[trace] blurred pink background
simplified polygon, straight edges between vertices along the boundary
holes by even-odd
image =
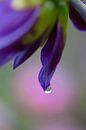
[[[50,94],[45,94],[39,83],[37,76],[39,71],[40,66],[38,64],[34,64],[32,70],[32,65],[30,65],[20,72],[15,75],[14,78],[13,87],[13,91],[14,99],[17,104],[20,108],[21,109],[27,113],[29,113],[31,112],[38,116],[42,116],[49,117],[47,116],[51,117],[56,115],[68,113],[69,111],[73,110],[73,109],[76,105],[78,93],[76,90],[76,82],[73,78],[68,72],[68,70],[62,70],[62,72],[60,67],[58,68],[58,72],[56,72],[52,80],[51,85],[52,89],[52,93]]]

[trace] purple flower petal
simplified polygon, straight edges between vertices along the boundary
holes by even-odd
[[[71,20],[76,27],[80,30],[85,31],[86,29],[86,21],[84,21],[84,20],[78,12],[79,11],[75,11],[77,10],[70,4],[69,11],[69,15]]]
[[[63,31],[61,26],[59,22],[58,25],[54,29],[52,33],[49,38],[49,39],[43,49],[41,55],[42,62],[43,66],[39,74],[39,80],[41,84],[42,88],[43,86],[43,88],[45,92],[50,85],[50,81],[53,75],[57,65],[59,63],[64,47],[64,40]],[[50,40],[51,38],[51,42],[50,44]]]
[[[32,27],[35,23],[36,22],[39,15],[40,9],[39,7],[36,7],[32,10],[33,9],[29,10],[31,9],[21,11],[17,11],[13,10],[8,6],[7,5],[2,3],[0,6],[0,49],[1,49],[10,45],[11,44],[15,44],[17,40],[18,40],[24,36],[24,35],[30,31]]]
[[[47,41],[47,42],[43,48],[41,52],[41,59],[42,65],[44,65],[48,63],[48,59],[52,54],[52,49],[54,45],[56,38],[56,34],[55,29],[56,31],[55,27],[56,29],[56,25],[49,37]]]
[[[46,29],[44,32],[37,41],[33,43],[28,45],[29,46],[24,47],[24,49],[20,51],[15,55],[13,67],[15,69],[16,68],[29,58],[39,47],[42,41],[43,43],[46,39],[45,35],[43,34],[46,34]]]
[[[36,43],[28,45],[28,47],[27,47],[21,51],[16,54],[15,57],[13,65],[13,69],[14,69],[16,68],[20,65],[26,60],[39,48],[40,42],[39,41]]]
[[[9,46],[0,50],[0,66],[1,66],[5,64],[11,60],[19,50],[21,50],[20,46],[17,44],[16,46],[14,45]]]
[[[86,2],[82,2],[85,0],[70,0],[70,3],[80,15],[83,19],[86,23]]]

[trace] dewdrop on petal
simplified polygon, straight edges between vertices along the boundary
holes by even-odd
[[[50,85],[45,91],[46,94],[51,94],[52,93],[52,89]]]

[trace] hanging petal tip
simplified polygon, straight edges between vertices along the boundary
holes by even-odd
[[[18,57],[17,56],[14,60],[13,65],[13,69],[16,69],[20,64],[19,59],[18,61]]]
[[[40,71],[39,75],[38,79],[39,77],[39,81],[45,93],[47,93],[47,94],[52,92],[52,90],[50,86],[50,82],[49,78],[50,77],[46,78],[47,77],[45,73],[47,72],[44,72],[44,68],[43,67]]]

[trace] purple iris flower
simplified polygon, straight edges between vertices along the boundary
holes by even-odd
[[[51,90],[50,86],[50,82],[53,75],[62,55],[66,39],[66,35],[68,19],[68,15],[76,27],[81,30],[86,30],[86,4],[84,1],[78,0],[38,0],[37,4],[35,0],[27,0],[26,4],[25,0],[19,0],[20,4],[19,5],[18,0],[1,0],[0,3],[0,66],[4,65],[5,64],[9,61],[14,58],[13,68],[15,69],[31,56],[40,46],[44,46],[41,52],[41,57],[42,67],[39,74],[39,81],[44,91],[49,91]],[[22,5],[22,1],[25,3],[23,4]]]

